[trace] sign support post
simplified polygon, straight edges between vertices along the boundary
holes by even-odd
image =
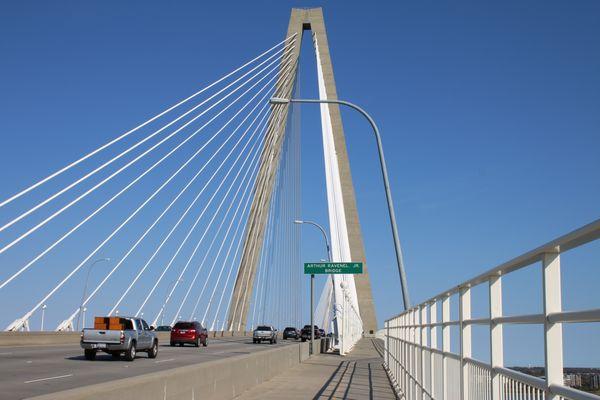
[[[311,335],[310,354],[314,356],[314,274],[311,274],[310,281],[310,309],[311,307],[310,313]]]
[[[363,274],[363,262],[322,262],[320,263],[304,263],[304,274],[310,274],[310,313],[311,335],[310,354],[314,355],[314,280],[315,274]],[[346,319],[344,316],[343,323],[345,323]]]

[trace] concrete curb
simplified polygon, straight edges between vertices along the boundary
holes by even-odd
[[[249,389],[266,381],[309,358],[308,351],[308,342],[294,344],[264,351],[196,364],[138,376],[54,393],[30,398],[37,400],[52,400],[56,399],[73,400],[87,399],[92,400],[130,400],[149,399],[188,400],[196,398],[209,399],[231,399]]]

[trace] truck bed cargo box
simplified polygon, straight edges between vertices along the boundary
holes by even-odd
[[[109,328],[109,318],[103,317],[95,317],[94,320],[94,329],[97,330],[105,330]]]

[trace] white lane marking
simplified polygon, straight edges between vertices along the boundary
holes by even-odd
[[[163,360],[155,361],[156,364],[164,362],[173,361],[175,360],[172,357],[171,359],[167,359]]]
[[[24,382],[25,384],[38,382],[43,381],[51,380],[56,379],[64,378],[73,376],[73,374],[67,374],[69,375],[64,375],[46,378],[43,378],[26,381]]]
[[[4,352],[0,353],[0,355],[11,355],[14,353],[10,352]]]
[[[33,362],[29,360],[25,362],[28,364],[31,364]]]

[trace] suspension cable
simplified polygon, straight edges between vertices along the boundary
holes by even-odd
[[[175,109],[226,79],[238,72],[267,54],[289,40],[295,40],[296,33],[295,33],[262,53],[258,56],[200,90],[158,114],[146,121],[96,149],[77,160],[58,170],[32,185],[5,200],[0,203],[0,208],[8,204],[50,180],[65,172],[91,157],[112,145],[116,143],[145,126]]]
[[[211,226],[228,196],[241,172],[251,153],[260,140],[252,146],[250,151],[244,160],[241,168],[237,172],[225,194],[218,206],[192,253],[189,257],[177,280],[168,295],[166,301],[161,308],[154,321],[155,322],[163,311],[165,305],[178,285],[181,278],[187,269]],[[182,242],[182,245],[186,243],[191,234],[219,191],[226,181],[233,168],[231,168],[223,178],[204,209]],[[139,309],[142,309],[172,264],[182,246],[180,246],[165,268],[163,272]],[[249,141],[241,151],[238,159],[244,151],[247,146],[250,142]]]
[[[259,101],[243,120],[217,149],[180,192],[154,221],[151,225],[114,267],[100,283],[97,287],[85,300],[81,305],[85,306],[110,277],[120,266],[151,230],[162,218],[187,189],[206,168],[240,128],[260,103]],[[141,274],[156,255],[162,246],[168,239],[178,226],[202,194],[210,182],[208,182],[196,196],[192,202],[174,226],[150,259],[135,278],[115,305],[109,314],[113,313],[130,289],[137,281]],[[226,161],[248,131],[245,131],[225,159]],[[191,158],[195,158],[209,143],[208,142],[200,148],[196,152]],[[214,134],[210,141],[220,134],[226,125]],[[69,317],[72,318],[79,312],[79,308]],[[251,124],[252,126],[258,115]]]
[[[161,249],[184,219],[206,189],[213,180],[224,164],[246,135],[262,112],[262,110],[249,125],[249,126],[241,136],[212,175],[186,209],[155,250],[151,256],[140,270],[134,279],[115,304],[109,313],[112,314],[120,304],[121,302],[135,284],[140,277],[154,259]],[[232,137],[242,125],[245,121],[244,119],[229,137]],[[213,159],[216,154],[216,153],[210,158],[209,162]],[[219,149],[223,147],[227,143],[223,143]]]
[[[133,164],[189,125],[236,92],[275,63],[278,60],[274,60],[244,83],[201,113],[148,149],[91,188],[67,204],[14,240],[0,250],[0,255],[48,223],[68,209],[93,192],[101,186],[119,174]],[[233,102],[212,118],[202,128],[210,123],[235,103],[241,97],[256,86],[260,82],[277,69],[276,67],[270,70],[259,80]],[[195,132],[183,141],[167,154],[171,154],[190,140],[202,129]],[[146,173],[151,171],[158,164],[154,164]],[[166,158],[165,156],[160,162]]]
[[[225,215],[229,215],[230,210],[235,202],[238,204],[223,239],[221,241],[223,246],[229,236],[229,233],[234,222],[245,199],[245,205],[251,197],[251,184],[256,170],[257,170],[259,163],[259,151],[257,151],[249,164],[253,166],[247,170],[242,178],[242,182],[246,182],[243,189],[241,198],[237,202],[237,197],[240,190],[238,189]],[[226,216],[223,220],[220,225],[210,244],[209,248],[206,252],[204,257],[194,276],[184,297],[180,304],[179,308],[175,314],[178,315],[186,302],[189,295],[197,279],[206,259],[216,240],[224,224]],[[245,207],[244,207],[240,216],[240,219],[231,241],[232,245],[241,224],[241,220],[245,211]],[[198,302],[197,302],[192,312],[190,319],[192,319],[195,313]],[[224,260],[223,265],[226,265],[229,255],[229,251]],[[219,257],[221,249],[220,249],[215,259],[215,263]],[[219,279],[215,285],[215,290],[218,285]],[[208,276],[205,281],[208,281]],[[229,248],[231,250],[231,244]],[[261,135],[265,132],[263,131]]]
[[[81,226],[104,208],[132,186],[138,181],[166,159],[220,115],[267,77],[266,75],[256,82],[219,113],[212,118],[181,143],[169,152],[158,161],[131,182],[125,187],[73,228],[27,264],[0,285],[1,289],[25,271],[34,263],[42,257],[70,235]],[[116,230],[88,257],[90,257],[111,238],[157,194],[166,185],[163,185],[148,199]],[[266,87],[268,86],[274,77],[267,82]],[[90,258],[86,258],[85,262]]]
[[[21,319],[25,320],[26,319],[45,303],[47,299],[51,297],[59,288],[63,286],[65,282],[71,278],[80,268],[124,226],[147,204],[177,175],[182,169],[182,167],[163,184],[126,219],[91,253],[73,270],[53,289],[31,310]],[[0,289],[10,281],[6,280],[0,288]],[[164,159],[173,153],[169,153],[162,158]],[[254,84],[256,85],[261,81],[258,81]],[[15,275],[9,279],[14,279]],[[23,269],[18,273],[22,273]],[[247,90],[253,89],[251,88]]]
[[[241,299],[241,312],[245,309],[246,301],[246,296],[249,284],[249,281],[252,275],[252,273],[248,270],[251,268],[246,268],[248,271],[246,284],[242,286],[244,294]],[[284,95],[290,96],[293,85],[291,85],[286,88],[284,86]],[[232,324],[234,322],[238,309],[238,305],[240,302],[236,302],[232,320]],[[279,129],[275,129],[274,134],[275,138],[279,137],[279,134],[283,135],[285,133]],[[282,112],[279,117],[275,126],[280,128],[282,123],[281,116],[285,113]],[[251,260],[253,259],[258,243],[255,243],[252,250]],[[237,330],[241,330],[241,322],[242,318],[239,318]],[[261,215],[259,218],[262,218],[262,213],[264,213],[264,209],[259,211]],[[286,106],[279,108],[284,112]],[[245,270],[243,276],[245,276]],[[279,156],[279,154],[276,155]]]

